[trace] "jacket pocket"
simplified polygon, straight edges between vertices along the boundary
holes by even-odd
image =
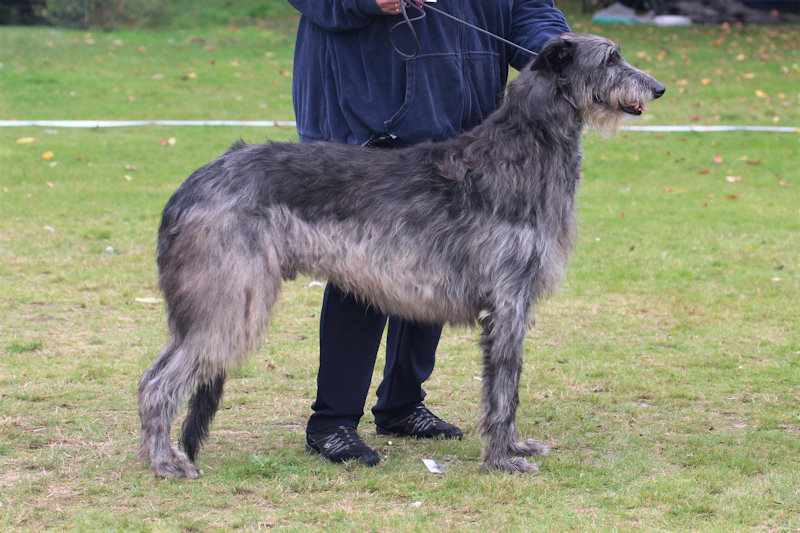
[[[468,52],[457,54],[435,54],[419,56],[405,62],[405,91],[403,104],[384,124],[387,132],[411,143],[427,140],[437,140],[456,135],[480,123],[499,103],[502,96],[503,88],[500,76],[499,56],[491,52]]]

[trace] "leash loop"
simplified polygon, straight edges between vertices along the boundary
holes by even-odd
[[[420,49],[420,41],[411,22],[425,18],[426,14],[420,5],[413,1],[408,4],[419,10],[419,15],[413,18],[409,18],[406,8],[406,2],[403,0],[398,0],[398,4],[400,9],[403,20],[399,22],[390,28],[389,33],[390,43],[394,51],[403,57],[409,59],[416,57],[419,53]],[[414,53],[408,54],[402,51],[394,42],[394,33],[400,26],[407,26],[415,45]]]
[[[404,57],[410,59],[415,57],[419,54],[420,48],[420,42],[412,23],[414,21],[420,20],[426,17],[425,9],[435,12],[465,26],[502,42],[508,45],[518,49],[534,57],[538,55],[537,53],[521,46],[489,31],[469,23],[437,8],[432,7],[422,0],[399,0],[398,4],[400,9],[403,20],[394,25],[389,31],[389,37],[391,45],[395,52]],[[414,53],[408,54],[399,49],[394,42],[394,33],[400,26],[406,26],[409,30],[415,45]],[[406,8],[406,5],[413,7],[419,11],[419,15],[413,18],[409,18]]]

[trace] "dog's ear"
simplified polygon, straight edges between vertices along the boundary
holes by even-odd
[[[573,60],[574,45],[568,34],[563,34],[547,41],[530,67],[532,71],[548,71],[559,74],[563,72],[571,63]]]

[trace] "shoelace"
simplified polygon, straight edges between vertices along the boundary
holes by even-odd
[[[423,431],[436,426],[441,420],[426,408],[421,406],[420,406],[410,415],[408,420],[411,424],[414,431]]]
[[[358,435],[355,428],[344,426],[340,426],[335,433],[315,442],[316,445],[320,445],[329,453],[337,453],[354,445],[365,446],[362,439]]]

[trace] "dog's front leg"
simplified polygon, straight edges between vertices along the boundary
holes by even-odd
[[[480,430],[486,439],[482,460],[486,469],[513,472],[538,473],[538,466],[518,456],[525,455],[544,455],[549,451],[547,446],[531,439],[518,443],[515,422],[516,411],[519,402],[518,391],[527,318],[526,309],[515,309],[513,305],[490,313],[481,322],[483,329],[480,342],[483,350],[482,407]]]

